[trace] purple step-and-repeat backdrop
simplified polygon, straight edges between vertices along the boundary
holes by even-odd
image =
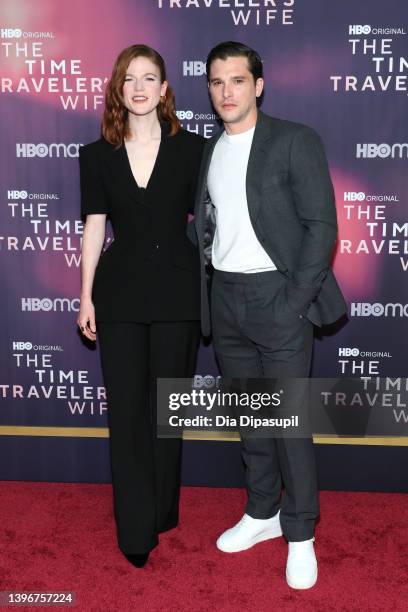
[[[221,40],[236,39],[256,48],[264,60],[266,88],[263,111],[313,126],[324,139],[336,193],[340,237],[333,266],[349,305],[349,321],[334,333],[330,330],[316,340],[313,374],[320,377],[381,377],[377,390],[384,393],[384,410],[396,434],[408,420],[408,411],[401,396],[398,407],[386,400],[386,377],[399,377],[403,387],[406,373],[408,299],[407,294],[408,246],[407,183],[408,133],[407,129],[408,7],[403,0],[373,0],[330,2],[323,0],[105,0],[99,4],[90,0],[3,0],[0,11],[1,97],[1,209],[2,325],[0,353],[0,441],[13,436],[13,458],[18,457],[22,436],[41,436],[43,452],[53,441],[45,435],[78,437],[106,435],[106,400],[97,351],[84,344],[76,328],[80,279],[79,266],[83,225],[80,218],[78,148],[98,138],[105,86],[118,51],[133,43],[145,43],[157,49],[166,60],[169,80],[176,93],[178,115],[184,127],[210,138],[219,128],[208,98],[204,68],[207,51]],[[216,374],[211,345],[200,350],[198,375]],[[74,466],[70,465],[70,478],[79,477],[90,452],[82,445]],[[358,411],[364,400],[359,393],[343,394],[337,401]]]

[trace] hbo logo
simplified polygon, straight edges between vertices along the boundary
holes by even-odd
[[[359,349],[355,348],[339,348],[339,356],[346,357],[358,357],[360,353]]]
[[[13,190],[9,190],[8,189],[7,194],[8,199],[18,200],[22,200],[27,199],[28,195],[27,191],[23,190],[24,191]]]
[[[365,193],[363,192],[344,192],[344,201],[361,201],[365,200]]]
[[[20,38],[22,35],[22,30],[20,29],[1,29],[0,33],[2,38]]]
[[[13,342],[13,350],[31,350],[33,346],[31,342]]]
[[[211,388],[218,385],[217,384],[220,377],[214,377],[210,375],[200,376],[202,375],[195,375],[193,379],[193,387],[196,388]]]
[[[177,116],[180,120],[189,120],[193,119],[194,115],[193,111],[189,110],[181,110],[176,112]]]
[[[362,34],[366,35],[370,34],[372,28],[368,25],[349,25],[349,34],[352,35],[358,35]]]
[[[183,61],[183,76],[201,76],[206,74],[206,66],[205,62],[201,61],[194,61]]]

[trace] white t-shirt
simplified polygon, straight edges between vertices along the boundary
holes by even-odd
[[[207,179],[207,185],[210,197],[216,211],[216,228],[212,248],[212,263],[215,269],[231,272],[251,273],[276,270],[276,266],[257,239],[250,220],[246,192],[246,177],[248,161],[255,128],[235,135],[229,135],[224,131],[214,148]]]

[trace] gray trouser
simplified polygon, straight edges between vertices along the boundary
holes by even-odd
[[[277,271],[250,274],[223,272],[215,269],[211,292],[211,304],[214,347],[222,375],[228,377],[263,378],[275,378],[308,377],[310,373],[313,339],[313,324],[290,309],[285,296],[286,278]],[[315,459],[312,438],[254,438],[242,436],[242,455],[246,468],[248,498],[246,513],[254,518],[265,519],[274,515],[281,508],[280,519],[283,532],[288,541],[302,541],[313,537],[315,520],[319,513]],[[282,484],[285,490],[280,502],[280,496]]]

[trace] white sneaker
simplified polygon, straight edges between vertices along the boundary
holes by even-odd
[[[268,519],[255,519],[246,514],[241,519],[235,526],[225,531],[218,539],[216,543],[217,548],[224,552],[231,553],[246,550],[258,543],[266,540],[281,536],[282,532],[279,519],[280,510],[276,515]]]
[[[318,574],[316,557],[313,544],[314,538],[300,542],[288,542],[289,546],[286,570],[286,579],[289,586],[295,589],[306,589],[310,588],[316,583]]]

